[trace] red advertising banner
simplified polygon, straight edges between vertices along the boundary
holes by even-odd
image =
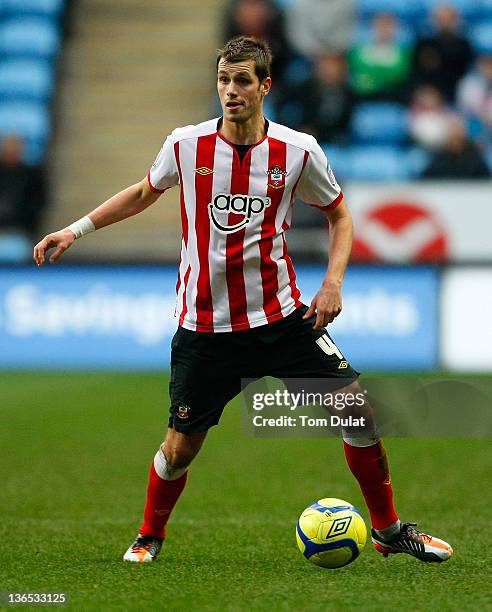
[[[381,185],[353,183],[344,186],[345,199],[354,217],[355,236],[352,260],[358,262],[412,263],[477,262],[492,262],[492,183],[436,182],[418,182]]]

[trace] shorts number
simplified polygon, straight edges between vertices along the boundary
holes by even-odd
[[[316,340],[316,344],[328,355],[336,355],[340,360],[344,360],[342,353],[336,345],[326,333]]]

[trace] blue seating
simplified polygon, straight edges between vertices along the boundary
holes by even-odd
[[[49,133],[49,114],[45,105],[34,103],[13,103],[5,102],[0,105],[0,134],[18,133],[26,138],[39,139],[46,139]]]
[[[292,99],[282,105],[280,109],[278,109],[277,113],[277,117],[279,122],[289,125],[300,125],[303,120],[303,114],[304,112],[302,102],[296,99]]]
[[[50,65],[43,61],[35,60],[6,60],[0,63],[0,100],[6,100],[13,99],[47,101],[51,98],[54,88],[54,75]]]
[[[421,18],[423,14],[423,8],[421,4],[421,0],[358,0],[358,11],[360,16],[364,19],[369,19],[375,14],[380,12],[389,13],[396,15],[406,22],[410,21],[414,21]]]
[[[24,161],[31,164],[40,163],[43,159],[50,136],[51,125],[49,107],[55,85],[55,60],[61,43],[60,20],[65,7],[65,0],[0,0],[0,135],[15,134],[20,136],[25,140]]]
[[[24,263],[30,260],[32,256],[32,244],[26,235],[12,232],[7,234],[4,233],[0,234],[0,263],[5,264],[17,264]]]
[[[0,25],[0,54],[7,56],[34,57],[50,59],[54,57],[59,49],[60,41],[60,35],[55,24],[46,19],[38,18],[28,18],[10,19]]]
[[[488,20],[492,20],[492,0],[480,0],[481,8],[481,17],[484,19]]]
[[[285,80],[291,84],[301,83],[313,75],[313,68],[311,62],[307,58],[301,57],[296,57],[288,62],[285,72]]]
[[[485,153],[485,157],[491,173],[492,173],[492,147],[488,147]]]
[[[338,180],[342,182],[346,180],[363,181],[399,181],[408,180],[419,177],[429,161],[429,153],[417,147],[405,148],[389,145],[374,145],[370,146],[360,145],[342,147],[325,143],[322,147]]]
[[[25,153],[24,160],[29,163],[38,163],[43,157],[50,134],[50,115],[46,106],[38,103],[16,102],[5,102],[0,105],[0,137],[11,134],[19,135],[25,139]]]
[[[470,29],[470,40],[477,53],[492,54],[492,20],[483,22],[476,25]]]
[[[272,100],[267,98],[264,102],[264,110],[265,116],[269,118],[271,121],[276,122],[277,120],[277,116],[276,109],[272,101]]]
[[[55,19],[58,19],[64,10],[65,0],[0,0],[0,13],[4,15],[14,15],[18,16],[33,15],[48,17]]]
[[[407,156],[405,151],[400,150],[398,147],[386,146],[358,146],[352,147],[351,158],[351,179],[365,181],[392,181],[407,180],[411,178],[411,172],[406,161]]]
[[[399,104],[387,102],[369,102],[360,104],[355,108],[351,123],[351,129],[354,140],[354,142],[362,144],[399,144],[404,142],[408,136],[408,113],[405,107]]]
[[[416,30],[407,23],[399,22],[396,32],[396,41],[401,44],[409,46],[414,44],[416,36]],[[356,28],[355,39],[356,44],[367,44],[372,42],[374,38],[374,34],[369,21],[360,20]]]
[[[419,178],[430,162],[431,156],[430,152],[420,147],[415,146],[410,148],[405,152],[406,156],[405,163],[407,166],[409,172],[410,178]]]
[[[455,7],[464,20],[474,19],[480,16],[482,9],[482,0],[419,0],[426,17],[437,6],[446,5]]]
[[[321,144],[321,145],[324,152],[328,159],[337,179],[342,181],[351,178],[352,165],[351,161],[352,151],[351,147],[345,147],[328,143]]]

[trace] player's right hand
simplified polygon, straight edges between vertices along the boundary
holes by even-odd
[[[64,229],[47,235],[34,247],[33,258],[38,267],[44,263],[46,254],[49,249],[54,248],[56,249],[49,258],[50,263],[55,263],[63,253],[65,251],[72,245],[76,238],[74,233],[70,229],[66,228]]]

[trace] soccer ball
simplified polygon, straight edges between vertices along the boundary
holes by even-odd
[[[357,558],[365,545],[367,534],[366,525],[358,509],[346,501],[335,498],[325,498],[317,501],[304,510],[297,523],[296,530],[296,537],[298,546],[301,552],[308,560],[317,565],[327,568],[338,568],[349,564]]]

